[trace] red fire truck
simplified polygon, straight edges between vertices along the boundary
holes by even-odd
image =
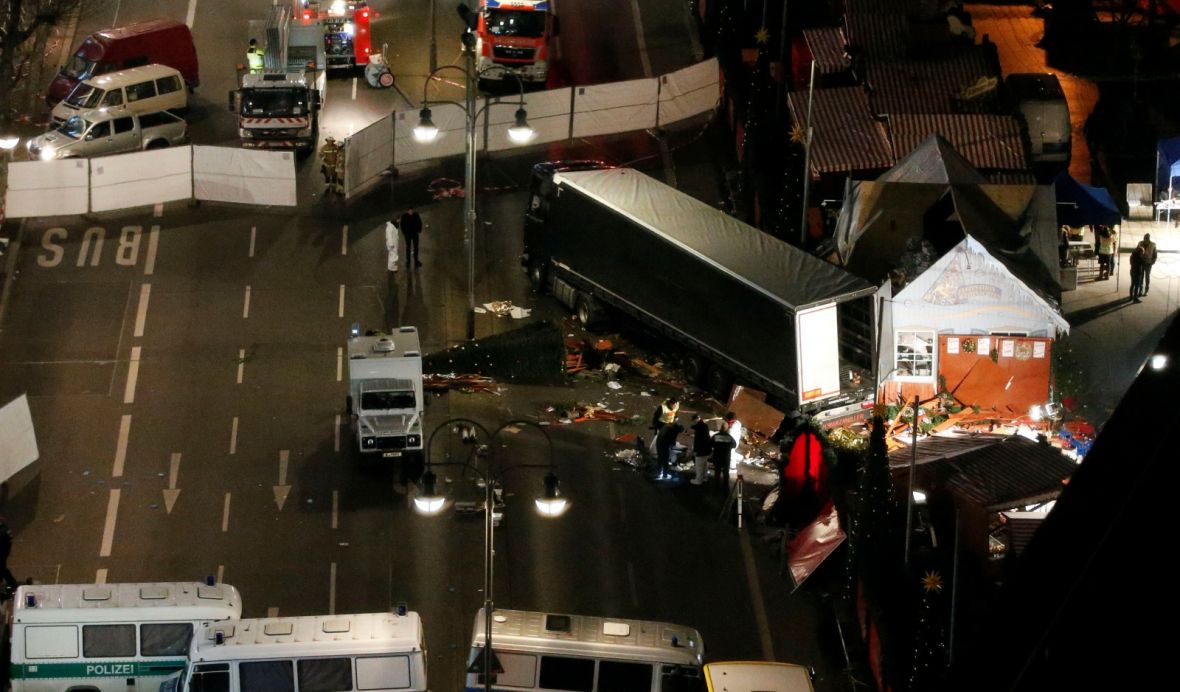
[[[324,28],[324,44],[328,70],[353,68],[359,66],[363,67],[369,63],[372,40],[370,28],[371,19],[375,14],[363,0],[331,0],[325,3],[314,0],[301,0],[302,7],[301,14],[303,21],[319,20]]]
[[[551,38],[557,33],[558,25],[551,0],[481,0],[477,33],[477,66],[481,71],[481,79],[495,81],[505,79],[504,70],[482,71],[496,64],[512,71],[526,83],[545,83],[548,77]]]

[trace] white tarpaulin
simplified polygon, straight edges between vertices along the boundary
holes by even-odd
[[[355,193],[381,177],[382,173],[393,165],[393,114],[385,116],[345,139],[345,181],[346,198],[352,197]]]
[[[15,474],[38,459],[39,455],[34,428],[26,395],[22,395],[0,408],[0,482],[7,482]]]
[[[453,104],[437,104],[431,106],[431,119],[439,131],[434,141],[429,143],[421,143],[413,138],[413,129],[418,125],[420,116],[417,110],[396,112],[394,127],[394,164],[399,165],[463,154],[465,150],[466,116],[462,108]],[[477,109],[482,105],[481,100],[477,100]]]
[[[192,198],[192,147],[185,147],[152,150],[90,159],[91,212],[100,212]]]
[[[68,159],[51,161],[9,162],[5,215],[11,218],[86,214],[89,210],[88,169],[86,159]]]
[[[720,100],[719,69],[716,59],[710,59],[661,77],[660,81],[658,125],[662,127],[695,115],[713,110],[718,104]]]
[[[199,200],[230,202],[264,205],[296,206],[296,201],[295,153],[291,151],[266,151],[204,146],[193,146],[193,158],[194,196]]]
[[[653,78],[574,88],[573,137],[582,137],[633,131],[655,127],[659,80]]]
[[[570,134],[571,87],[546,91],[525,94],[525,106],[528,122],[536,134],[527,144],[540,144],[568,139]],[[518,107],[518,97],[504,97],[499,104],[493,105],[489,110],[490,125],[488,131],[489,150],[494,151],[510,150],[519,146],[508,137],[508,129],[515,121],[515,113]]]

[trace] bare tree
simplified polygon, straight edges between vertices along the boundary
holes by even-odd
[[[6,126],[11,123],[14,107],[21,105],[13,103],[16,84],[27,76],[31,63],[44,60],[44,52],[52,29],[80,7],[82,0],[0,0],[0,126]]]

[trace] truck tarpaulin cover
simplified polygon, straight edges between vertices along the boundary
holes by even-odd
[[[846,538],[844,531],[840,528],[838,514],[833,504],[829,502],[824,508],[817,519],[807,526],[789,542],[787,549],[790,575],[796,590],[807,579]]]

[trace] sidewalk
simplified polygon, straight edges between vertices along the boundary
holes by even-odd
[[[1075,412],[1099,428],[1105,422],[1153,351],[1180,304],[1180,228],[1173,224],[1143,220],[1123,220],[1117,270],[1110,280],[1079,283],[1078,290],[1063,293],[1062,311],[1072,326],[1070,335],[1058,342],[1058,354],[1064,367],[1058,373],[1060,393],[1075,396],[1083,406]],[[1159,258],[1152,271],[1149,292],[1138,305],[1130,302],[1130,275],[1128,255],[1145,233],[1150,233],[1159,251]]]

